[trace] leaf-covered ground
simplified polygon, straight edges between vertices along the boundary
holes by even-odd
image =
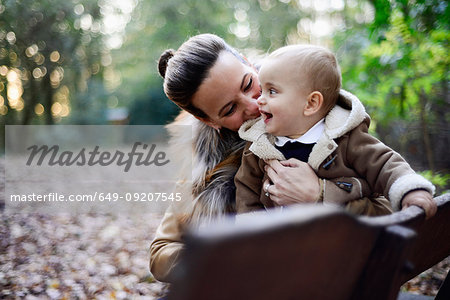
[[[35,213],[23,214],[10,214],[0,212],[0,298],[51,299],[155,299],[164,294],[165,286],[152,278],[148,270],[149,245],[161,216],[151,213],[132,216],[88,214],[74,216],[66,214],[43,215]],[[450,266],[450,258],[405,284],[403,289],[422,294],[434,295]]]
[[[12,214],[1,213],[0,234],[0,298],[55,299],[155,299],[163,293],[164,286],[152,278],[148,270],[149,245],[159,221],[159,216],[149,214],[134,218],[130,216],[97,215],[89,214],[74,216],[61,214],[55,215],[29,214]]]

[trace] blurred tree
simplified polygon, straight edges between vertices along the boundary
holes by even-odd
[[[167,123],[168,120],[173,120],[177,113],[178,107],[172,102],[167,100],[163,92],[160,88],[153,88],[148,91],[148,93],[141,98],[135,99],[131,105],[129,113],[130,114],[129,123],[131,125],[161,125]]]
[[[240,1],[234,0],[221,1],[213,0],[206,1],[194,0],[183,1],[173,0],[165,1],[139,1],[132,17],[132,21],[127,28],[126,39],[121,49],[112,52],[115,68],[121,72],[122,83],[115,93],[121,105],[133,105],[130,114],[139,113],[139,117],[130,116],[130,120],[138,120],[144,122],[142,110],[134,109],[138,106],[152,107],[154,111],[163,112],[166,108],[165,118],[160,115],[154,120],[155,114],[150,112],[147,116],[147,123],[154,124],[157,118],[163,124],[169,122],[177,108],[173,106],[164,104],[168,101],[162,91],[162,81],[157,72],[156,64],[160,54],[167,48],[177,48],[191,36],[201,33],[214,33],[222,37],[231,44],[241,49],[247,48],[266,49],[275,48],[285,44],[290,36],[297,31],[297,24],[303,14],[295,1],[263,0]],[[144,104],[146,98],[152,105]],[[157,89],[161,92],[157,93],[153,89]]]
[[[40,1],[23,0],[19,1],[0,1],[0,113],[4,116],[1,124],[20,124],[41,123],[52,124],[57,120],[69,116],[71,110],[82,112],[88,109],[90,104],[74,101],[75,95],[77,99],[94,100],[98,97],[86,97],[91,92],[89,88],[94,84],[103,95],[103,67],[100,61],[107,50],[104,46],[101,31],[100,8],[95,0],[75,1],[68,1],[46,0]]]
[[[75,0],[66,2],[54,0],[30,1],[0,1],[0,115],[2,124],[52,123],[61,120],[77,124],[97,124],[107,122],[108,108],[129,107],[129,121],[134,124],[165,124],[179,109],[167,100],[162,90],[162,81],[156,71],[156,62],[164,49],[177,47],[190,36],[206,32],[216,33],[254,60],[255,53],[266,53],[288,43],[311,42],[333,48],[338,55],[343,74],[344,87],[360,97],[374,118],[377,132],[382,140],[394,145],[402,153],[418,153],[414,159],[421,161],[425,156],[428,168],[448,168],[449,160],[445,154],[448,138],[448,72],[449,8],[446,1],[428,0],[333,1],[289,0],[206,0],[168,0],[164,1],[148,0]],[[408,130],[415,126],[421,130]]]
[[[377,122],[377,131],[384,140],[400,147],[403,153],[413,154],[415,161],[423,161],[422,166],[432,170],[449,168],[449,160],[446,154],[449,143],[449,129],[448,121],[450,117],[449,107],[450,101],[448,93],[449,63],[448,51],[450,34],[449,30],[448,5],[445,1],[416,1],[413,6],[410,1],[399,0],[397,1],[372,1],[375,8],[374,22],[367,28],[360,28],[359,35],[354,32],[348,32],[338,38],[336,43],[348,49],[348,38],[350,34],[353,41],[355,36],[361,37],[354,43],[350,42],[362,54],[347,58],[342,66],[345,85],[360,96]],[[420,130],[407,130],[416,127]],[[401,118],[407,122],[400,122]]]

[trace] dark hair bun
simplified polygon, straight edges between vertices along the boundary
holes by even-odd
[[[165,75],[166,71],[168,62],[174,55],[175,51],[172,49],[166,49],[161,55],[158,62],[158,70],[160,75],[164,78],[165,78]]]

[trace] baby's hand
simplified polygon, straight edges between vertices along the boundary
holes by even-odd
[[[437,206],[432,196],[428,191],[422,190],[416,190],[408,193],[403,197],[402,202],[402,210],[410,206],[415,205],[421,208],[425,211],[426,217],[427,219],[435,215],[437,210]]]

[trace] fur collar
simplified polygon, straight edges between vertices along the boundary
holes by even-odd
[[[201,219],[209,219],[234,211],[235,195],[234,176],[240,165],[241,157],[245,142],[239,138],[237,133],[223,128],[220,133],[203,123],[187,112],[182,111],[174,122],[166,126],[170,136],[169,147],[173,149],[173,155],[181,170],[185,170],[185,168],[192,168],[192,177],[188,178],[181,176],[180,182],[192,187],[191,191],[192,195],[192,212],[190,217],[195,223]],[[186,126],[192,127],[192,135],[186,135]],[[192,155],[192,161],[185,159]]]

